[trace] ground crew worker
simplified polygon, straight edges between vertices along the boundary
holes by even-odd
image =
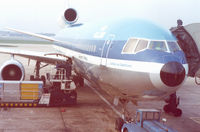
[[[71,58],[67,58],[69,59],[64,63],[56,64],[56,68],[57,70],[56,75],[58,76],[59,72],[58,70],[61,68],[63,68],[65,71],[66,75],[66,79],[68,79],[69,80],[71,76],[72,66],[72,62]],[[64,72],[63,74],[64,70],[63,72],[61,71],[60,72],[63,76]],[[60,77],[56,77],[58,78]],[[64,80],[64,77],[63,78]]]
[[[70,79],[71,75],[72,67],[72,62],[71,58],[68,58],[68,59],[65,65],[66,74],[66,78],[69,79]]]
[[[180,19],[178,19],[177,22],[177,28],[182,27],[183,23],[184,22]]]

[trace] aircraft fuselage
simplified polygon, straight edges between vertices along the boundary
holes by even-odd
[[[161,98],[174,92],[179,88],[184,81],[188,70],[188,66],[183,52],[179,47],[176,40],[170,32],[148,21],[135,19],[126,19],[122,20],[115,20],[104,22],[97,21],[93,23],[81,24],[68,27],[57,34],[56,39],[62,41],[55,44],[55,48],[63,54],[69,55],[73,56],[73,62],[75,71],[94,84],[114,96],[125,96],[132,97],[136,99],[154,99]]]

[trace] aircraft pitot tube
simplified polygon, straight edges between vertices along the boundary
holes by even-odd
[[[61,28],[64,28],[67,24],[71,25],[75,23],[76,23],[76,22],[78,19],[78,15],[76,10],[72,8],[69,8],[65,10],[64,13],[64,15],[63,13],[59,19],[58,18],[58,23]]]

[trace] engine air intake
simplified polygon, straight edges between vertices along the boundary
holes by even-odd
[[[2,71],[2,79],[5,80],[20,80],[22,76],[22,72],[20,68],[17,66],[13,64],[6,66]]]
[[[9,60],[4,63],[3,64],[0,68],[0,80],[18,81],[19,79],[20,81],[24,80],[25,76],[25,71],[23,65],[18,61],[14,59],[10,59],[12,60]]]
[[[76,22],[77,20],[77,13],[75,9],[71,8],[70,8],[66,10],[65,9],[64,16],[64,17],[69,24],[72,24]]]
[[[161,70],[160,75],[162,82],[168,86],[173,87],[180,85],[183,81],[185,77],[185,70],[183,66],[181,66],[183,65],[177,62],[169,62],[167,63],[163,66]]]

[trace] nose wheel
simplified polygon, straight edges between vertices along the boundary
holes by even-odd
[[[166,104],[163,108],[163,109],[165,112],[166,113],[171,113],[175,116],[178,117],[182,115],[182,110],[176,107],[179,105],[179,99],[180,101],[179,96],[177,99],[176,93],[172,93],[174,94],[171,94],[169,99],[164,101],[169,104]]]

